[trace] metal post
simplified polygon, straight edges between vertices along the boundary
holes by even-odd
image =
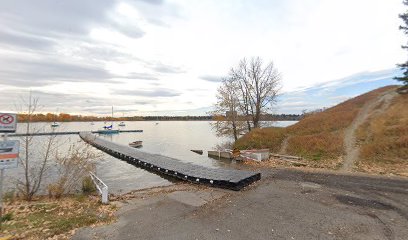
[[[3,182],[4,174],[4,170],[2,167],[0,174],[0,230],[2,226],[3,210],[3,198],[2,194],[3,190]]]
[[[1,168],[0,171],[0,229],[2,228],[3,212],[3,186],[4,172],[4,168]],[[6,142],[7,140],[7,134],[6,132],[3,136],[3,141]]]
[[[102,200],[101,200],[103,204],[107,204],[109,203],[108,196],[108,189],[107,187],[103,187],[102,190]]]

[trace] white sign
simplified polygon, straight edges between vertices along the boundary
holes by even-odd
[[[12,168],[16,168],[18,164],[19,150],[19,141],[17,140],[12,140],[8,141],[1,141],[0,144],[0,169]]]
[[[0,132],[14,132],[16,131],[17,121],[17,114],[9,113],[0,113]]]

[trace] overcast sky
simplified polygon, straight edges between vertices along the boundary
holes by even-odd
[[[405,10],[400,0],[194,0],[16,0],[0,0],[0,111],[13,111],[21,96],[27,96],[30,89],[40,100],[43,111],[77,113],[90,115],[108,113],[113,104],[118,115],[188,115],[203,114],[215,101],[215,92],[220,80],[242,57],[260,56],[266,61],[273,61],[282,75],[283,92],[288,92],[364,72],[372,72],[394,68],[396,63],[405,61],[406,54],[400,47],[405,41],[402,32],[397,29],[401,22],[397,15]]]

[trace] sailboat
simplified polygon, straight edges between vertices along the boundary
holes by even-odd
[[[98,133],[101,134],[115,134],[119,133],[119,130],[117,130],[113,129],[113,105],[112,107],[112,114],[111,116],[112,120],[111,125],[107,126],[105,125],[103,128],[103,130],[99,130]]]
[[[61,126],[60,125],[57,121],[56,123],[56,119],[55,115],[56,117],[56,113],[54,116],[54,120],[52,124],[51,122],[51,127],[53,128]],[[57,110],[58,112],[58,109]]]
[[[127,126],[126,125],[125,122],[121,121],[118,125],[118,126],[123,127]],[[122,117],[124,118],[124,113],[122,113]]]

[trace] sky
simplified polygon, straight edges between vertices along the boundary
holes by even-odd
[[[30,92],[39,99],[41,112],[62,112],[86,115],[110,115],[112,105],[117,116],[149,115],[204,115],[216,101],[215,96],[221,78],[243,58],[258,56],[266,63],[272,61],[282,76],[282,101],[278,102],[276,108],[278,112],[292,112],[306,107],[312,108],[323,103],[305,105],[305,100],[289,100],[300,92],[334,82],[338,85],[351,80],[354,76],[361,80],[361,73],[374,78],[387,72],[395,73],[395,64],[406,61],[406,53],[399,47],[406,42],[406,38],[398,28],[401,22],[397,15],[406,10],[401,0],[230,0],[40,0],[33,1],[18,0],[1,0],[0,5],[0,111],[16,111]],[[338,97],[338,102],[354,95],[342,92]]]
[[[398,69],[391,69],[387,70],[384,70],[372,72],[362,72],[343,78],[323,83],[313,85],[313,86],[287,92],[280,95],[279,98],[275,113],[298,114],[304,112],[313,111],[318,109],[322,109],[334,106],[339,103],[375,89],[385,86],[399,84],[393,78],[402,74],[402,71]]]

